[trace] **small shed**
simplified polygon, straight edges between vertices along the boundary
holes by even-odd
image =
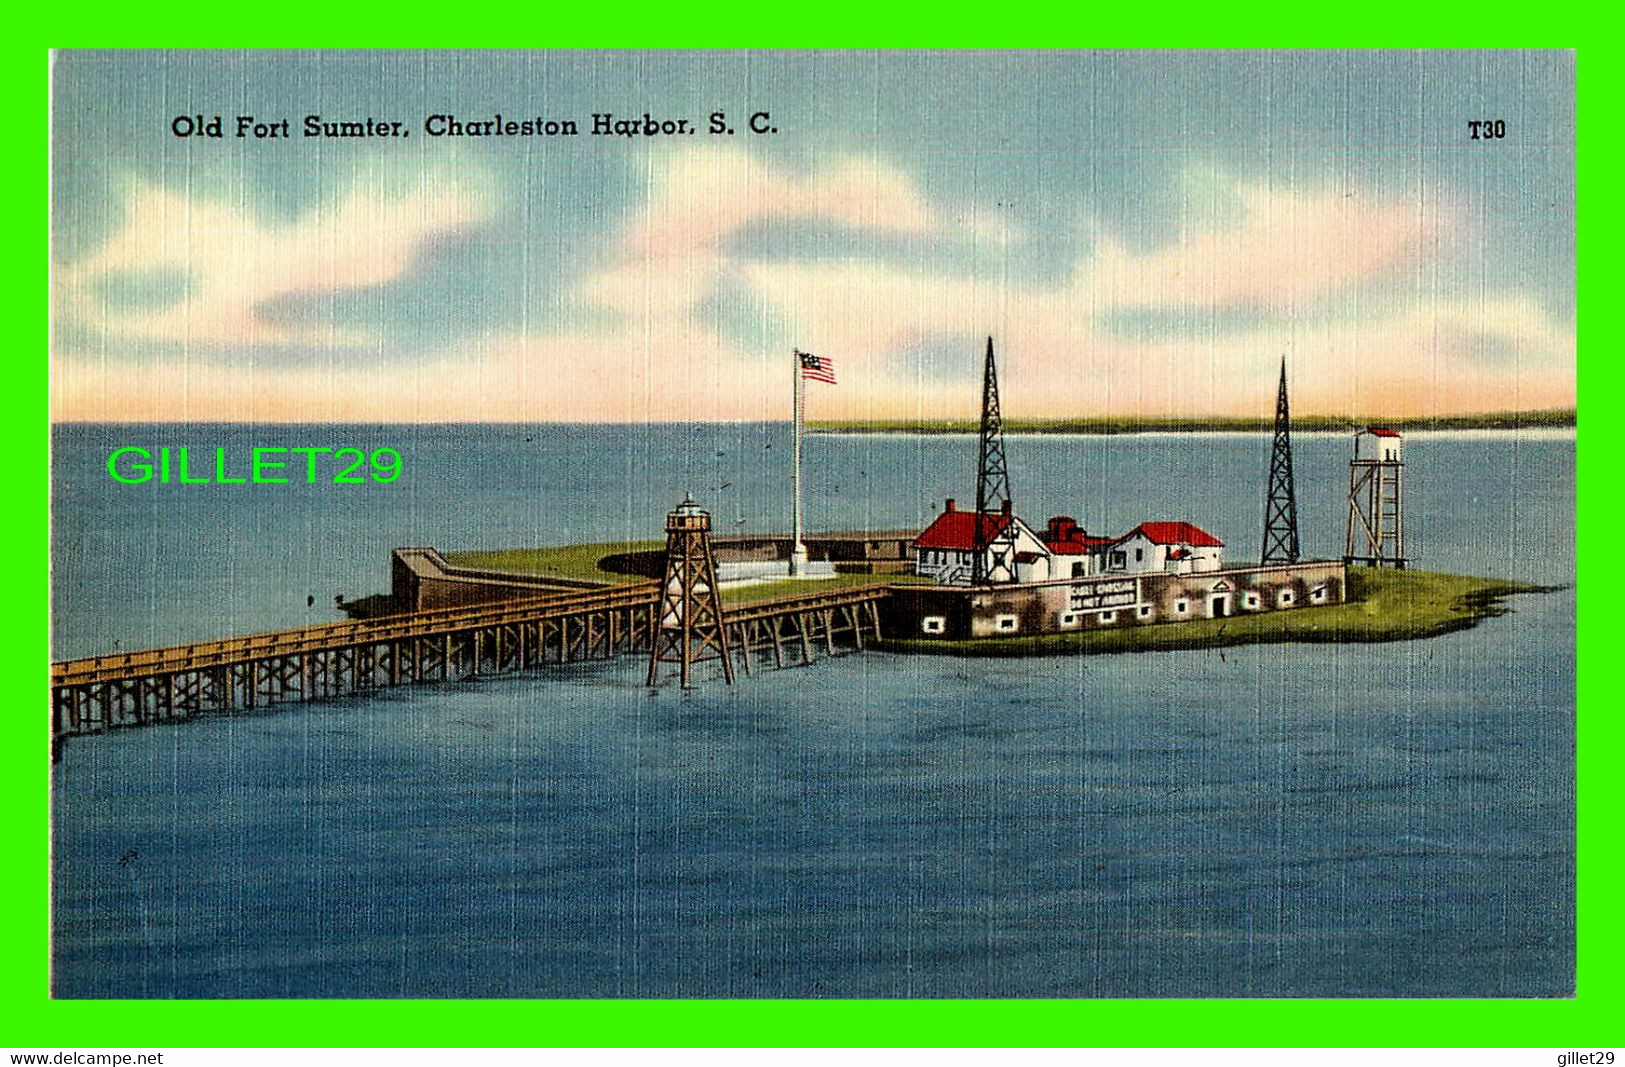
[[[1402,435],[1397,431],[1390,428],[1378,426],[1369,426],[1355,434],[1355,460],[1361,462],[1402,463]]]

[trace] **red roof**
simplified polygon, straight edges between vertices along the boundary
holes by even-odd
[[[1379,437],[1392,438],[1397,438],[1401,436],[1400,433],[1390,428],[1377,426],[1371,426],[1362,432],[1372,434]]]
[[[1097,549],[1113,543],[1111,539],[1082,536],[1078,539],[1062,541],[1045,541],[1046,545],[1053,554],[1064,555],[1084,554],[1093,549]]]
[[[974,551],[975,544],[974,512],[951,510],[942,513],[919,536],[914,542],[916,549],[939,549],[963,551]],[[1008,514],[987,512],[983,514],[989,538],[998,536],[1010,522],[1012,517]]]
[[[1154,521],[1141,524],[1117,541],[1125,541],[1139,533],[1154,544],[1165,545],[1188,545],[1196,547],[1222,547],[1223,542],[1190,522]]]

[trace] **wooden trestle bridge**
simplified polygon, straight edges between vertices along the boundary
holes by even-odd
[[[661,583],[649,581],[613,587],[304,628],[53,663],[51,670],[52,738],[159,723],[274,704],[356,694],[388,686],[460,679],[651,650]],[[879,637],[878,603],[890,594],[886,587],[863,587],[736,605],[723,612],[729,653],[750,673],[753,660],[770,655],[777,668],[811,661],[818,647],[831,656],[843,649],[862,651],[866,637]]]

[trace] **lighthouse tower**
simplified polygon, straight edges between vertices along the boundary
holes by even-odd
[[[1407,561],[1404,550],[1402,481],[1403,463],[1401,433],[1385,427],[1372,426],[1355,433],[1350,472],[1349,505],[1345,563],[1403,569]]]
[[[687,497],[667,518],[666,570],[652,646],[647,685],[655,686],[661,663],[678,663],[681,686],[688,688],[693,663],[720,657],[726,681],[732,685],[734,676],[717,585],[715,563],[710,541],[711,517]]]

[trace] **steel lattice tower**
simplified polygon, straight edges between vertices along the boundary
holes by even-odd
[[[1301,558],[1291,452],[1289,407],[1284,356],[1282,361],[1276,413],[1273,446],[1268,482],[1261,562],[1266,563],[1295,563]]]
[[[710,516],[687,497],[667,518],[666,572],[653,636],[647,685],[654,686],[661,662],[678,662],[681,686],[688,688],[692,663],[720,657],[727,683],[732,684],[734,677],[725,622],[723,618],[710,539]]]
[[[1013,518],[1001,529],[995,529],[995,515],[1014,511],[1003,439],[1003,431],[992,337],[988,337],[986,349],[977,484],[975,530],[973,545],[972,585],[984,585],[1015,581],[1014,538],[1006,535],[1013,524]]]

